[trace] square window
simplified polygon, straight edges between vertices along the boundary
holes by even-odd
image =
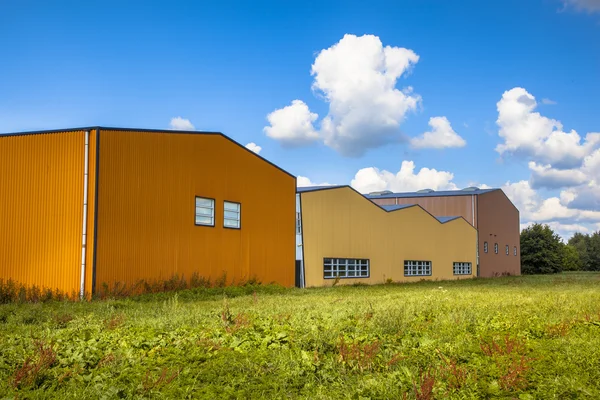
[[[241,224],[241,204],[239,203],[224,201],[224,227],[227,228],[239,229]]]
[[[197,197],[195,199],[195,225],[214,226],[214,199]]]
[[[454,262],[453,265],[453,274],[456,275],[471,275],[472,271],[472,264],[469,262]]]

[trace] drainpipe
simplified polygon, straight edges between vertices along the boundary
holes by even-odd
[[[83,199],[82,236],[82,257],[81,268],[80,291],[80,299],[84,299],[85,289],[86,256],[87,234],[87,220],[88,198],[89,163],[89,131],[85,131],[84,159],[84,186]]]

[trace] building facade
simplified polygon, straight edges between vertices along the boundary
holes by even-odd
[[[407,193],[397,193],[387,192],[373,193],[367,196],[374,203],[381,205],[417,204],[435,216],[448,215],[460,215],[478,230],[478,271],[477,276],[486,277],[491,277],[503,275],[520,275],[520,228],[519,211],[507,197],[501,189],[480,189],[471,187],[463,190],[445,191],[435,191],[429,190]]]
[[[477,232],[464,218],[448,216],[436,218],[417,205],[402,205],[378,206],[348,186],[320,188],[299,188],[297,196],[297,263],[302,269],[300,286],[328,286],[336,282],[343,284],[363,283],[372,284],[383,283],[389,280],[396,282],[409,282],[423,279],[432,280],[465,279],[473,277],[475,272]]]
[[[253,278],[265,283],[275,282],[285,286],[294,285],[294,264],[293,236],[296,178],[220,133],[144,130],[93,127],[72,130],[0,135],[0,240],[5,244],[0,249],[0,279],[11,279],[26,285],[35,285],[68,292],[77,291],[92,293],[102,286],[118,283],[132,284],[140,280],[167,280],[175,275],[189,279],[194,274],[213,281],[225,277],[229,284]]]

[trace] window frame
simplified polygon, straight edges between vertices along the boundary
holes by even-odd
[[[484,241],[484,253],[488,253],[488,242],[486,241]]]
[[[465,276],[472,275],[472,263],[470,262],[453,262],[453,275],[460,276]],[[468,267],[469,273],[457,273],[456,270],[457,268],[457,264],[461,264],[462,265],[458,265],[459,268],[463,267],[463,269],[467,263],[468,265]]]
[[[404,260],[404,276],[407,277],[417,277],[428,276],[432,276],[432,261],[428,260]],[[407,263],[429,263],[429,273],[427,274],[408,274],[407,276]],[[418,264],[414,267],[418,268]],[[425,264],[421,267],[425,268]]]
[[[241,202],[239,202],[228,200],[223,200],[223,228],[228,229],[240,230],[242,226],[241,222],[241,213],[242,209]],[[230,212],[234,212],[236,211],[228,210],[226,208],[226,203],[236,204],[239,207],[237,212],[238,214],[238,220],[237,218],[238,225],[237,227],[231,226],[227,226],[225,223],[226,220],[234,221],[233,220],[232,218],[227,218],[225,213],[228,211]]]
[[[370,259],[366,258],[355,258],[333,257],[323,257],[323,279],[327,280],[332,279],[361,279],[370,278]],[[361,268],[359,268],[363,266],[360,262],[366,261],[366,275],[354,276],[348,276],[349,269],[348,268],[349,264],[347,262],[351,260],[355,262],[355,268],[354,272],[362,272]],[[345,260],[345,276],[339,276],[339,260]],[[331,271],[326,271],[326,260],[331,260]],[[337,266],[338,275],[337,276],[333,274],[336,269],[333,268],[334,264],[333,259],[338,261],[335,265]],[[326,276],[326,272],[331,272],[331,276]]]
[[[301,212],[296,212],[296,235],[302,235],[302,221]]]
[[[495,254],[499,254],[499,247],[498,243],[494,243],[494,252]]]
[[[195,209],[194,218],[194,225],[197,226],[211,227],[215,228],[216,210],[216,200],[213,198],[195,195],[194,204],[194,211]],[[212,224],[198,223],[196,218],[200,215],[203,215],[197,213],[197,208],[208,208],[206,207],[198,207],[197,202],[198,199],[204,200],[208,200],[212,201]]]

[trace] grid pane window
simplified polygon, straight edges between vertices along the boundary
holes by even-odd
[[[335,258],[324,258],[324,279],[343,278],[365,278],[369,277],[369,259],[357,259]]]
[[[472,264],[469,262],[454,262],[453,265],[453,271],[454,275],[471,275],[472,271]]]
[[[214,226],[214,200],[207,198],[195,197],[195,224],[197,225]]]
[[[488,253],[488,242],[484,242],[484,253]]]
[[[495,254],[498,254],[499,248],[498,243],[496,243],[495,242],[494,247]]]
[[[296,212],[296,233],[297,235],[301,235],[302,233],[301,218],[301,214],[300,212]]]
[[[231,228],[240,228],[241,212],[241,207],[240,203],[231,202],[225,201],[224,204],[224,227]]]
[[[430,276],[432,269],[432,265],[431,261],[419,261],[405,260],[404,265],[404,276]]]

